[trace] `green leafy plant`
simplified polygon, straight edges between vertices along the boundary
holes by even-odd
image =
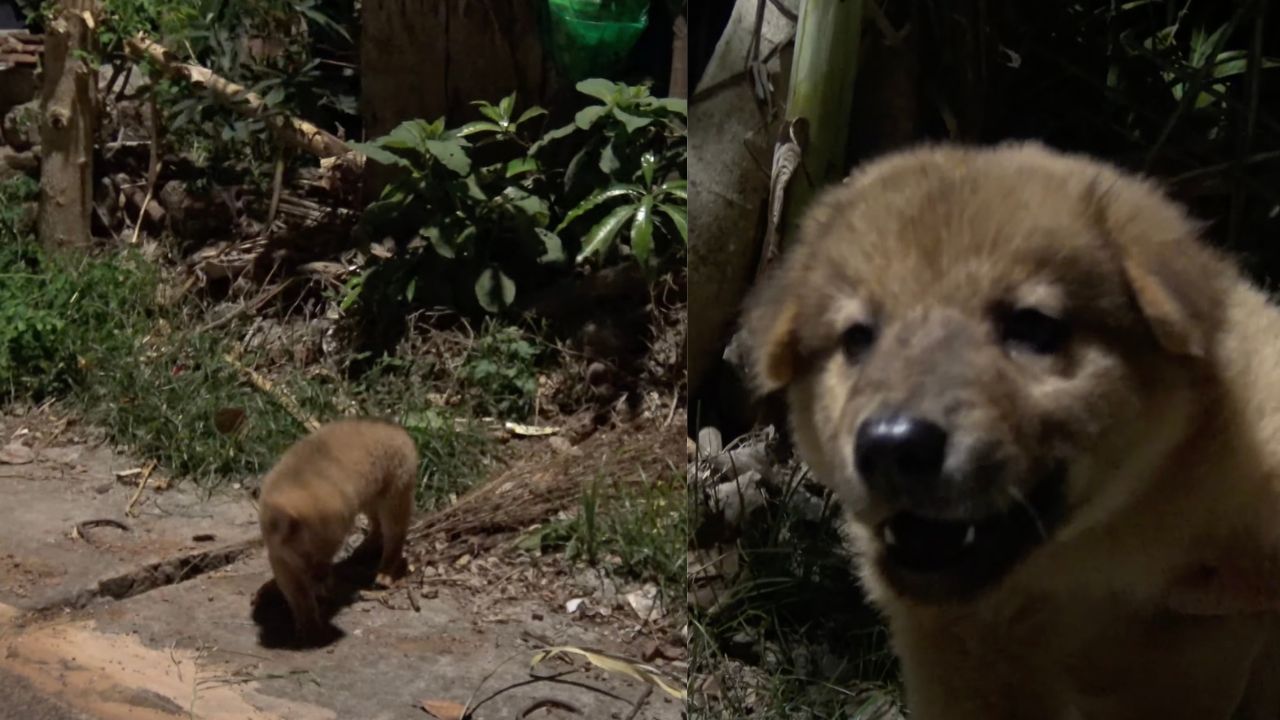
[[[631,86],[602,79],[587,79],[576,84],[578,92],[600,101],[578,110],[572,123],[548,132],[530,151],[536,155],[553,142],[573,136],[584,136],[582,143],[566,165],[563,182],[566,191],[570,196],[583,188],[597,188],[613,180],[635,178],[646,158],[660,168],[683,168],[687,158],[687,102],[681,99],[653,97],[645,86]]]
[[[486,313],[500,312],[516,303],[517,288],[565,274],[576,264],[601,261],[620,253],[652,272],[664,259],[678,257],[687,242],[687,199],[684,171],[687,149],[684,100],[654,98],[647,89],[595,79],[578,83],[579,91],[596,101],[577,111],[574,122],[533,139],[527,129],[547,111],[535,106],[519,111],[514,93],[496,103],[474,102],[483,118],[450,130],[443,119],[405,121],[381,138],[353,145],[371,161],[388,167],[392,176],[377,201],[367,207],[357,231],[370,243],[380,244],[380,261],[348,283],[342,303],[347,308],[373,293],[387,293],[407,303],[423,302],[422,289],[428,285],[436,294],[431,300],[456,306],[465,292]],[[445,285],[452,288],[445,298],[438,294]]]
[[[641,157],[640,182],[615,184],[590,196],[568,213],[556,232],[562,231],[577,219],[600,209],[609,210],[585,235],[576,262],[581,263],[607,256],[613,247],[623,247],[644,269],[653,269],[658,255],[655,251],[655,226],[670,238],[678,236],[683,245],[687,248],[687,181],[678,177],[655,182],[657,160],[651,152]],[[617,242],[625,229],[628,242],[625,246]]]
[[[537,373],[538,347],[518,329],[487,324],[484,330],[477,338],[462,366],[457,370],[457,377],[472,402],[477,413],[496,416],[506,419],[524,419],[532,413],[537,389]]]
[[[125,51],[125,42],[141,32],[157,40],[182,60],[201,65],[263,97],[265,109],[250,118],[228,107],[212,90],[169,80],[153,68],[147,70],[157,80],[147,86],[162,113],[166,142],[207,173],[195,174],[201,183],[227,181],[245,176],[264,187],[281,152],[267,126],[276,115],[294,115],[341,124],[355,121],[355,70],[344,63],[325,63],[316,53],[322,43],[327,54],[352,50],[353,43],[345,25],[351,21],[320,0],[204,0],[192,3],[173,0],[115,0],[106,4],[97,26],[101,60],[114,66],[112,83],[136,62]]]
[[[414,264],[393,287],[412,303],[417,290],[417,272],[426,261],[447,265],[468,278],[476,303],[492,314],[514,303],[518,277],[533,265],[562,263],[565,254],[560,238],[549,229],[551,209],[547,199],[538,194],[539,166],[525,151],[527,144],[519,134],[521,125],[546,112],[534,106],[514,118],[515,96],[511,95],[494,104],[476,103],[488,120],[470,123],[455,130],[446,130],[443,119],[405,121],[386,135],[370,142],[352,144],[369,159],[395,169],[396,176],[364,213],[358,230],[370,239],[388,237],[403,244]],[[477,167],[470,154],[480,146],[505,144],[515,150],[495,153],[499,160]],[[358,278],[348,291],[359,290],[366,282]],[[347,305],[355,300],[353,292],[348,293]]]

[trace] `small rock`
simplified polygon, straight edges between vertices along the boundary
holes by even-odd
[[[15,465],[26,464],[33,462],[35,458],[35,452],[30,448],[15,441],[9,443],[0,449],[0,464],[11,464]]]
[[[570,440],[561,436],[557,435],[549,438],[548,442],[552,449],[561,454],[573,456],[580,456],[582,453],[581,449],[573,445]]]
[[[765,498],[761,488],[762,475],[758,472],[750,471],[739,475],[736,479],[721,483],[714,488],[712,507],[720,512],[726,524],[731,527],[739,527],[757,509],[763,506]]]

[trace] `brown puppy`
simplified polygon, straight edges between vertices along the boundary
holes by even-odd
[[[1056,152],[1033,142],[992,147],[927,146],[873,161],[814,202],[796,243],[748,301],[743,321],[752,345],[754,381],[759,392],[786,391],[797,450],[841,499],[866,591],[887,616],[914,720],[1094,720],[1280,718],[1280,644],[1272,630],[1280,589],[1280,313],[1223,257],[1198,241],[1198,225],[1152,183],[1090,159]]]
[[[316,590],[327,586],[332,560],[352,528],[357,515],[363,512],[369,521],[368,547],[380,547],[379,581],[387,581],[402,568],[402,553],[412,509],[419,457],[412,439],[400,426],[375,420],[349,419],[329,423],[291,446],[263,480],[259,500],[260,524],[275,581],[289,604],[299,637],[313,637],[322,626]]]

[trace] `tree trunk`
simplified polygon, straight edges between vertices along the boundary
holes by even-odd
[[[96,94],[96,74],[82,58],[92,49],[93,37],[90,20],[94,9],[94,0],[62,0],[57,18],[50,23],[46,37],[41,102],[40,134],[42,154],[38,230],[41,241],[46,247],[86,247],[90,241],[90,221],[92,206],[92,165]]]

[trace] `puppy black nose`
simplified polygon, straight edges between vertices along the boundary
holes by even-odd
[[[942,474],[948,435],[938,424],[922,418],[903,415],[887,415],[869,418],[860,424],[855,441],[855,460],[858,471],[873,491],[892,496],[900,496],[934,487]]]

